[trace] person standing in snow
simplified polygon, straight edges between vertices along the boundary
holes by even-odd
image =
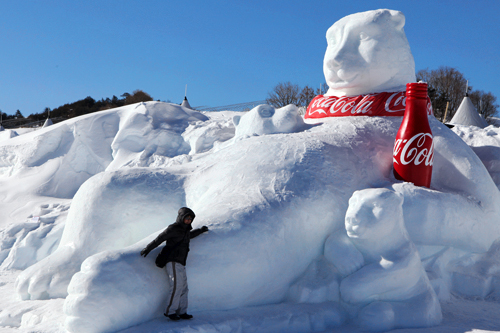
[[[202,228],[193,230],[191,224],[195,217],[194,211],[186,207],[179,208],[176,222],[170,225],[142,250],[140,254],[145,257],[154,249],[166,240],[166,245],[157,256],[156,261],[156,265],[161,268],[165,268],[170,279],[169,302],[164,315],[172,320],[176,321],[182,319],[190,319],[194,316],[187,314],[188,300],[188,289],[186,271],[185,267],[189,248],[190,239],[208,231],[208,227],[204,226]]]

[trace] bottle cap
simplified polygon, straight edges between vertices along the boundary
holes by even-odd
[[[415,82],[411,83],[407,83],[406,86],[406,97],[421,98],[427,98],[427,90],[428,86],[427,83],[423,82]]]

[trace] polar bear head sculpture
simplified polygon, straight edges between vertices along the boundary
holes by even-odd
[[[290,133],[304,130],[310,127],[310,126],[304,123],[303,119],[300,115],[298,109],[295,105],[291,104],[281,108],[277,109],[269,105],[262,104],[245,113],[242,115],[237,115],[233,117],[233,122],[235,126],[235,138],[239,138],[247,136],[281,133]]]
[[[372,256],[382,255],[391,249],[400,247],[402,243],[407,243],[410,239],[405,227],[402,207],[403,201],[403,197],[395,192],[385,188],[377,188],[355,191],[349,201],[349,206],[346,213],[345,220],[345,225],[348,236],[356,246],[365,255]]]
[[[380,9],[349,15],[339,20],[328,29],[326,36],[328,46],[325,54],[323,66],[325,78],[329,88],[326,96],[352,96],[371,93],[383,92],[404,91],[406,83],[416,81],[414,60],[404,31],[405,17],[401,12],[387,9]]]

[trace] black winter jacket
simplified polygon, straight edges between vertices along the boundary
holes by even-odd
[[[147,253],[148,253],[165,241],[167,242],[166,246],[161,250],[156,259],[156,265],[159,267],[165,267],[166,263],[171,262],[177,262],[185,266],[189,250],[190,239],[198,236],[204,232],[200,229],[192,230],[191,224],[185,224],[184,219],[190,215],[194,220],[195,214],[191,209],[184,207],[179,210],[176,222],[170,225],[162,232],[157,237],[157,238],[147,245],[145,249]]]

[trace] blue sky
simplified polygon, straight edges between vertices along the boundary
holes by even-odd
[[[192,106],[218,106],[266,99],[267,94],[277,83],[286,81],[316,87],[323,83],[322,62],[326,47],[325,32],[337,20],[352,13],[381,8],[401,10],[406,16],[405,30],[415,59],[416,69],[435,69],[442,65],[459,68],[474,89],[490,91],[500,100],[500,0],[456,1],[293,1],[237,1],[175,1],[145,0],[29,1],[3,1],[0,13],[0,109],[10,115],[19,109],[25,116],[91,96],[95,99],[117,96],[140,88],[156,99],[180,103],[184,96],[184,87],[188,83],[188,98]]]

